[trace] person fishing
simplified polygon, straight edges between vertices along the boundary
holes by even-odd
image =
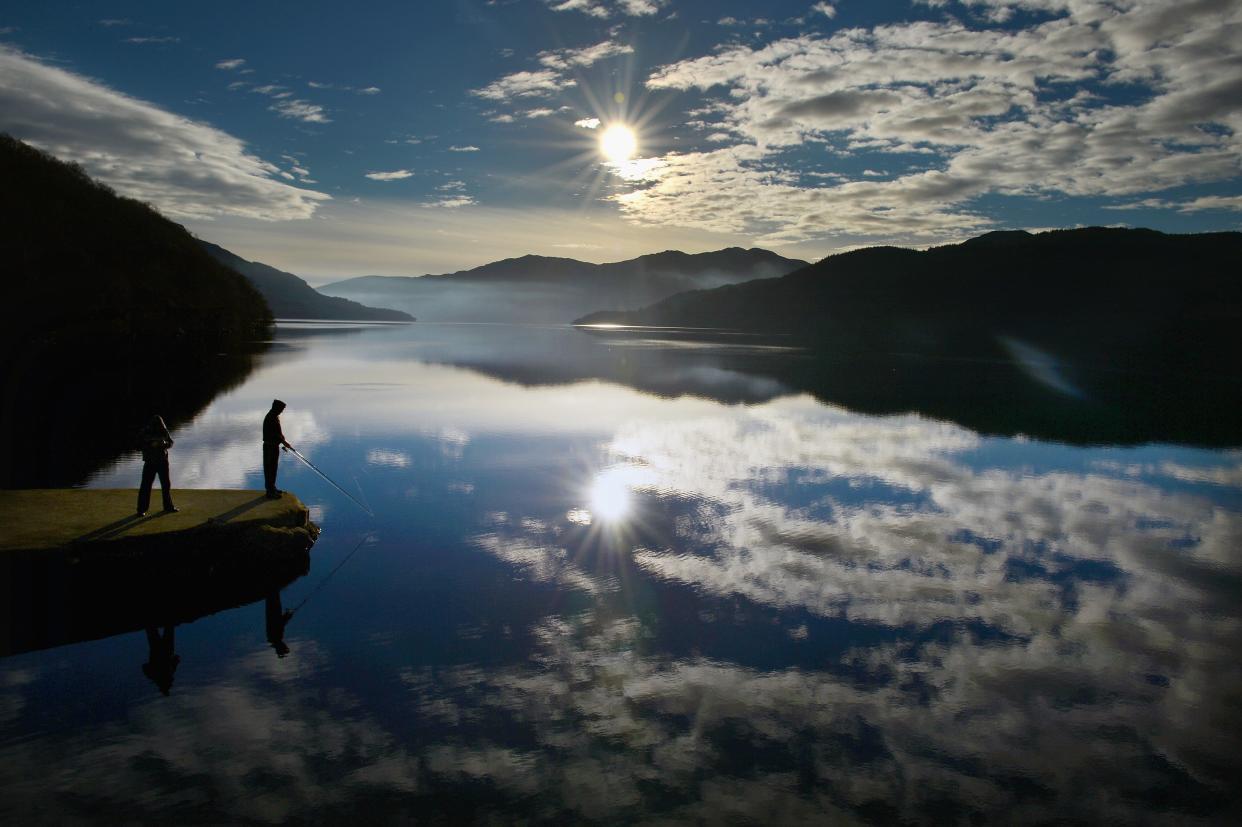
[[[286,407],[285,402],[274,398],[271,408],[264,418],[262,428],[264,478],[267,499],[279,499],[283,492],[276,487],[276,481],[279,462],[279,456],[281,445],[290,450],[295,450],[284,437],[279,417]]]
[[[164,512],[176,512],[180,510],[173,504],[171,493],[168,449],[175,444],[161,416],[154,414],[140,433],[139,438],[143,459],[143,467],[137,503],[137,516],[144,516],[149,508],[151,491],[154,479],[158,475],[161,486]]]

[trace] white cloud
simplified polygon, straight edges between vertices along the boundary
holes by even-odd
[[[1179,211],[1187,213],[1210,210],[1242,211],[1242,196],[1203,196],[1178,205]]]
[[[1068,0],[981,0],[973,5],[996,11],[1018,8],[1044,12],[1022,29],[971,28],[952,18],[791,37],[754,47],[738,45],[661,68],[648,79],[648,87],[704,94],[714,119],[693,124],[716,138],[732,136],[735,145],[712,151],[665,155],[633,190],[616,197],[628,215],[647,224],[671,222],[763,235],[769,242],[836,237],[923,243],[961,237],[990,223],[970,207],[982,195],[1099,197],[1151,193],[1180,185],[1227,180],[1242,175],[1242,64],[1236,60],[1236,38],[1242,30],[1242,4],[1207,2],[1179,6],[1177,14],[1158,4]],[[825,163],[838,154],[923,154],[927,164],[887,180],[863,180],[816,187],[799,186],[796,174],[806,157],[797,147],[819,148]],[[1208,201],[1188,209],[1221,208],[1229,203]]]
[[[411,459],[407,453],[395,450],[385,449],[371,449],[367,455],[367,463],[371,465],[395,468],[407,468],[411,463]]]
[[[666,4],[667,0],[606,0],[543,0],[554,11],[576,11],[596,18],[605,19],[616,15],[629,16],[647,16],[654,15]]]
[[[597,129],[602,122],[599,118],[592,117],[590,118],[585,118],[574,122],[574,126],[587,129]]]
[[[599,18],[609,17],[611,13],[608,7],[599,0],[544,0],[553,11],[578,11],[591,16]]]
[[[246,62],[246,60],[241,58],[221,60],[215,64],[215,68],[229,71],[241,68]]]
[[[268,108],[284,118],[295,119],[310,123],[331,123],[322,106],[298,99],[292,100],[280,100]]]
[[[479,147],[471,145],[453,145],[448,148],[448,151],[453,152],[476,152],[480,151]]]
[[[577,66],[586,67],[606,58],[624,54],[630,54],[634,51],[632,46],[611,41],[604,41],[592,46],[575,49],[563,49],[540,52],[538,56],[539,62],[546,67],[557,70],[564,70]]]
[[[535,119],[549,116],[555,113],[555,110],[548,108],[539,108],[526,111],[523,116],[529,119]]]
[[[506,101],[515,98],[551,95],[576,85],[574,80],[565,78],[557,71],[546,69],[535,71],[521,71],[505,76],[481,89],[472,90],[472,94],[489,100]]]
[[[821,14],[830,19],[835,17],[837,13],[836,9],[832,4],[825,2],[817,2],[811,6],[811,11]]]
[[[367,95],[375,95],[380,94],[382,90],[378,87],[374,86],[369,86],[356,90],[358,94]]]
[[[478,203],[472,196],[464,195],[453,195],[442,198],[424,205],[426,208],[432,208],[455,209],[474,205]]]
[[[20,52],[0,47],[0,128],[65,160],[78,161],[94,176],[126,195],[151,203],[166,214],[179,218],[233,215],[269,220],[308,218],[328,195],[275,181],[279,168],[247,152],[244,142],[220,130],[167,112],[153,105],[122,94],[92,80],[40,62]]]
[[[407,169],[400,169],[391,171],[378,171],[366,173],[365,177],[372,180],[379,181],[390,181],[401,180],[412,177],[415,173]]]
[[[173,36],[141,36],[126,38],[124,42],[134,44],[171,44],[180,42],[181,38]]]
[[[490,100],[505,102],[524,97],[546,97],[576,86],[576,80],[565,76],[565,72],[578,67],[586,67],[604,59],[633,52],[633,47],[607,39],[592,46],[552,50],[541,52],[536,57],[545,68],[534,71],[521,71],[505,76],[481,89],[472,90],[472,94]],[[541,107],[533,111],[541,114],[526,113],[526,117],[539,117],[545,114],[551,114],[552,110]],[[512,122],[513,118],[503,115],[490,118],[495,122]]]

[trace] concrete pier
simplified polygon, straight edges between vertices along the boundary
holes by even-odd
[[[147,545],[154,541],[171,544],[189,540],[202,540],[212,534],[258,533],[264,527],[304,538],[308,548],[318,531],[309,520],[308,510],[295,495],[286,492],[279,500],[267,500],[262,491],[175,489],[175,501],[180,511],[172,514],[160,511],[158,490],[153,498],[156,503],[144,518],[135,514],[137,492],[133,489],[42,489],[0,491],[0,552],[94,546],[101,544]]]
[[[151,510],[144,518],[135,515],[136,489],[0,490],[0,656],[146,629],[176,626],[209,614],[277,595],[286,584],[310,571],[310,549],[319,534],[304,505],[291,493],[275,501],[254,490],[173,490],[179,513]]]

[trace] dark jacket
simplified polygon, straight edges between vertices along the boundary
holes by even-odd
[[[282,430],[279,418],[279,414],[274,410],[269,410],[263,421],[262,432],[262,439],[264,444],[273,444],[277,445],[281,444],[285,441]]]
[[[156,416],[144,427],[139,436],[139,444],[141,448],[144,462],[157,462],[167,457],[168,450],[174,443],[166,426],[161,417]]]

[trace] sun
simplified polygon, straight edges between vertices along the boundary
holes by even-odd
[[[610,126],[602,133],[599,140],[601,152],[606,159],[614,163],[620,163],[628,160],[634,156],[637,150],[637,140],[634,130],[628,126],[618,123]]]

